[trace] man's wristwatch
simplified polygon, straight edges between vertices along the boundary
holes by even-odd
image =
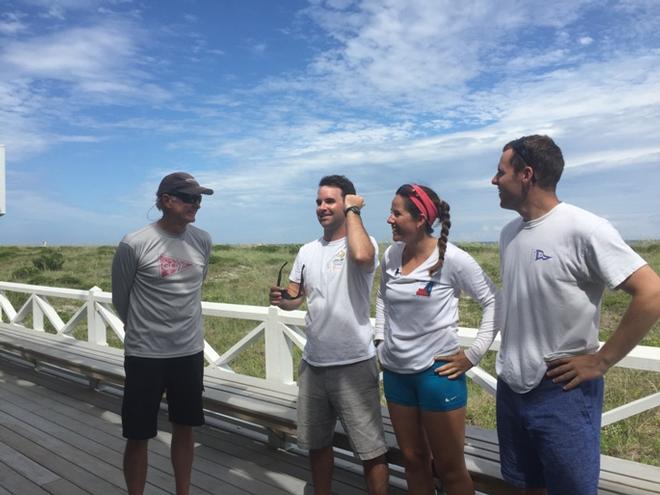
[[[360,208],[357,206],[349,206],[351,207],[347,207],[344,211],[345,215],[346,215],[350,212],[352,212],[359,216],[360,216]]]

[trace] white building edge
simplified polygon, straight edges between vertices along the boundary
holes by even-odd
[[[0,216],[4,215],[6,206],[5,196],[6,198],[5,187],[6,182],[5,179],[5,149],[4,145],[0,144]]]

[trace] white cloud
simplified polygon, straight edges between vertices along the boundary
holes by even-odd
[[[495,107],[494,122],[471,131],[443,130],[435,136],[420,136],[418,124],[402,121],[385,126],[365,119],[346,120],[341,126],[332,120],[303,120],[300,125],[285,125],[271,121],[259,128],[250,129],[248,138],[232,139],[228,136],[203,136],[203,142],[223,141],[212,151],[218,156],[228,156],[241,165],[218,174],[217,183],[230,186],[239,196],[255,200],[266,195],[280,195],[284,201],[292,184],[301,184],[329,170],[342,170],[346,173],[368,175],[376,186],[392,180],[405,180],[414,176],[433,178],[442,170],[443,182],[459,190],[487,189],[502,147],[507,141],[524,134],[541,133],[553,136],[564,150],[568,168],[581,169],[583,173],[596,173],[605,167],[627,167],[656,161],[660,150],[656,142],[660,117],[660,53],[631,58],[627,55],[618,59],[588,63],[570,70],[556,70],[539,77],[528,77],[503,82],[492,91],[466,103],[466,113],[474,114]]]
[[[321,4],[316,2],[306,11],[335,41],[335,47],[319,55],[310,66],[306,77],[291,84],[307,84],[326,96],[340,99],[353,105],[383,107],[402,106],[416,112],[432,112],[457,106],[469,93],[471,83],[488,71],[503,72],[505,67],[496,67],[502,60],[513,60],[510,64],[521,69],[566,62],[569,54],[560,47],[509,53],[518,36],[540,27],[561,30],[577,18],[586,2],[573,1],[524,3],[510,1],[494,3],[483,2],[463,3],[433,0],[397,1],[365,0],[360,2]]]
[[[266,51],[267,47],[267,43],[256,43],[252,45],[251,45],[250,49],[256,54],[262,54]]]
[[[27,41],[17,41],[7,44],[2,52],[2,62],[9,65],[20,74],[31,77],[57,79],[70,81],[83,80],[99,80],[112,73],[112,71],[125,66],[126,61],[135,55],[135,45],[131,36],[119,25],[108,24],[85,28],[75,28],[49,35],[33,38]]]
[[[28,26],[21,20],[23,16],[19,13],[10,13],[8,12],[0,15],[0,35],[15,35],[26,30]]]
[[[307,56],[307,65],[292,61],[285,72],[271,72],[259,82],[230,67],[237,53],[252,49],[258,54],[284,45],[248,38],[233,47],[210,48],[211,33],[191,32],[193,14],[167,25],[147,24],[144,19],[95,21],[82,25],[64,23],[34,36],[17,37],[1,45],[0,61],[11,70],[0,74],[0,142],[5,141],[13,159],[37,154],[58,143],[108,141],[122,134],[148,136],[149,146],[161,140],[165,158],[188,156],[190,161],[176,163],[219,191],[211,204],[241,208],[257,230],[283,236],[273,226],[285,212],[309,202],[320,175],[345,172],[370,193],[370,206],[385,211],[394,187],[411,180],[433,184],[449,196],[460,220],[456,232],[469,227],[492,239],[494,225],[500,227],[508,214],[499,212],[490,181],[504,142],[524,134],[547,133],[556,138],[567,159],[567,177],[588,179],[628,168],[643,169],[658,163],[660,151],[656,136],[660,134],[660,54],[654,32],[642,21],[654,5],[626,1],[613,6],[615,21],[604,21],[602,31],[588,16],[600,7],[592,1],[524,2],[453,2],[438,0],[313,0],[302,18],[317,23],[297,32],[294,27],[277,29],[295,43],[303,36],[324,38]],[[136,165],[154,172],[124,202],[136,212],[153,200],[153,190],[167,165],[135,151]],[[65,4],[62,15],[70,15],[84,1]],[[225,219],[206,205],[202,218]],[[275,220],[267,228],[262,217]]]
[[[5,43],[0,49],[0,63],[6,69],[0,72],[0,141],[7,145],[14,159],[32,156],[62,142],[82,141],[80,130],[74,130],[70,139],[62,129],[85,119],[84,112],[92,105],[124,104],[138,102],[142,104],[159,103],[170,100],[171,94],[151,80],[152,76],[143,71],[141,65],[143,32],[132,23],[111,20],[89,27],[72,27],[34,36],[26,36]],[[82,8],[90,3],[73,1],[62,4],[66,8]],[[102,139],[96,136],[85,135],[86,142]],[[46,6],[50,6],[50,2],[38,2]]]

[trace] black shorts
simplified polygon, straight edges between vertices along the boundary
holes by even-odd
[[[172,358],[150,358],[126,356],[124,361],[125,383],[122,407],[122,421],[123,437],[131,439],[148,439],[156,436],[158,414],[163,393],[166,392],[169,416],[169,420],[173,423],[191,426],[199,426],[204,424],[204,419],[202,402],[204,360],[202,351],[194,355]]]

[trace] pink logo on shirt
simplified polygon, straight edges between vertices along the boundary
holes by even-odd
[[[193,265],[193,263],[186,261],[180,260],[163,255],[161,255],[159,259],[160,263],[160,273],[161,277],[166,277],[177,273],[187,269]]]

